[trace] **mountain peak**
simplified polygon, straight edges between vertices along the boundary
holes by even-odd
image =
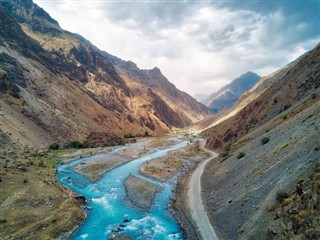
[[[232,82],[226,85],[220,89],[216,92],[212,94],[206,99],[205,103],[212,111],[217,112],[233,106],[238,100],[241,95],[245,92],[253,87],[261,78],[260,76],[253,72],[249,71],[248,71],[232,81]]]
[[[24,23],[34,31],[37,31],[42,33],[53,32],[61,31],[60,27],[57,21],[52,18],[47,12],[36,4],[34,4],[32,0],[7,0],[0,3],[12,17],[20,23]]]
[[[160,69],[158,67],[154,67],[151,71],[154,73],[158,74],[162,74]]]

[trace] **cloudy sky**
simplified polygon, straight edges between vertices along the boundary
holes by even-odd
[[[79,33],[101,49],[121,58],[135,62],[140,68],[145,69],[159,67],[164,75],[180,89],[192,94],[199,93],[210,94],[241,74],[251,70],[263,76],[268,74],[291,61],[308,50],[312,49],[320,40],[320,4],[318,0],[277,0],[269,1],[263,0],[231,1],[180,1],[176,0],[152,1],[143,1],[73,0],[33,0],[59,22],[61,27],[72,32]]]

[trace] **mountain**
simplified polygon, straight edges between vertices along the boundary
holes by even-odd
[[[261,77],[255,73],[251,72],[248,72],[243,74],[239,77],[235,79],[230,83],[220,89],[212,94],[205,100],[203,102],[206,106],[210,108],[212,111],[216,113],[228,108],[232,107],[238,100],[241,95],[245,92],[251,88],[259,81]]]
[[[0,90],[1,115],[0,116],[1,130],[9,134],[12,139],[19,139],[19,143],[41,148],[53,142],[60,142],[65,143],[72,140],[87,140],[107,142],[115,140],[127,133],[138,134],[167,132],[174,128],[180,128],[211,115],[211,111],[185,93],[179,90],[162,75],[161,71],[157,68],[150,70],[141,70],[133,63],[129,61],[124,61],[101,50],[79,35],[68,32],[62,29],[56,20],[30,0],[10,0],[1,2],[0,7],[1,20],[0,27],[0,73],[1,77]]]
[[[320,123],[320,43],[313,50],[305,54],[293,62],[270,75],[263,78],[250,90],[244,94],[234,108],[220,118],[214,120],[213,127],[209,128],[202,133],[208,140],[206,146],[221,153],[219,157],[207,165],[202,178],[206,205],[209,218],[221,239],[318,239],[320,225],[316,221],[319,211],[317,203],[320,192],[319,172],[320,161],[319,157]]]

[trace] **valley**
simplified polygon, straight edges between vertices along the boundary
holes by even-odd
[[[242,240],[320,240],[320,45],[318,36],[314,39],[305,34],[274,34],[266,24],[281,26],[292,23],[281,15],[290,9],[275,7],[282,2],[267,2],[269,14],[263,15],[262,7],[259,11],[243,10],[256,3],[252,1],[232,10],[233,3],[210,3],[170,2],[81,2],[71,10],[72,2],[58,1],[57,6],[49,1],[38,1],[59,16],[64,10],[67,16],[88,7],[87,24],[95,18],[95,26],[90,26],[90,36],[99,33],[99,46],[111,45],[101,49],[82,36],[62,28],[58,21],[32,0],[0,0],[0,240],[27,239],[90,239],[127,240],[131,239]],[[125,56],[139,52],[134,58],[137,63],[119,58],[102,49],[118,50]],[[219,14],[224,14],[229,25],[214,30]],[[292,35],[306,37],[306,41],[297,45],[288,40],[281,39]],[[186,92],[180,90],[173,83],[188,90],[203,101],[198,102]],[[295,22],[300,31],[309,29],[304,22]],[[253,18],[244,24],[235,17],[239,12],[243,18]],[[180,9],[189,9],[179,15],[174,9],[176,3]],[[82,16],[78,23],[85,30],[87,25]],[[95,29],[101,22],[105,24],[102,31]],[[120,41],[115,36],[125,29]],[[168,17],[173,11],[176,24]],[[300,6],[296,17],[304,14]],[[302,6],[314,3],[296,2]],[[262,51],[256,44],[263,44]],[[164,73],[172,79],[171,83]]]
[[[17,156],[12,153],[7,154],[18,161],[8,161],[8,165],[1,173],[1,188],[9,192],[1,192],[7,196],[11,190],[15,192],[10,201],[3,203],[6,208],[1,210],[2,223],[1,227],[10,224],[10,228],[0,228],[3,233],[10,235],[9,239],[21,238],[26,239],[44,236],[54,239],[63,236],[69,236],[78,224],[83,222],[71,236],[72,239],[83,238],[102,238],[117,239],[124,235],[129,239],[161,238],[168,236],[170,230],[176,239],[182,239],[182,234],[172,217],[167,211],[167,207],[173,188],[179,179],[196,166],[200,161],[209,155],[198,147],[200,139],[192,137],[171,136],[158,138],[141,139],[137,142],[126,146],[78,150],[48,150],[37,153],[26,151]],[[40,214],[35,218],[30,217],[23,226],[19,220],[25,214],[24,207],[31,208],[33,214],[39,211],[50,213],[50,219]],[[178,157],[181,162],[174,170],[165,164],[153,165],[154,161],[161,161]],[[140,181],[146,181],[141,185],[134,186],[135,179],[128,180],[127,175],[132,178],[133,176]],[[143,162],[158,169],[157,171],[146,171]],[[18,189],[14,190],[9,186],[20,181],[24,188],[19,190],[19,185],[15,184]],[[149,198],[150,204],[144,208],[139,203]],[[68,225],[59,220],[60,212],[64,212],[64,221],[68,221]],[[27,173],[23,174],[24,180],[14,177],[20,171]],[[158,190],[149,193],[149,184],[156,186]],[[42,193],[39,197],[32,189],[39,189],[40,185]],[[127,160],[123,162],[119,161],[119,156]],[[122,223],[127,217],[131,222]],[[163,230],[153,232],[154,227]],[[29,160],[25,160],[28,155],[33,156]],[[122,206],[119,206],[119,200],[123,201]],[[64,188],[59,182],[69,188]],[[113,167],[106,168],[100,165]],[[99,175],[96,171],[98,165]],[[49,160],[51,165],[46,165]],[[170,211],[175,211],[173,206]],[[44,175],[39,169],[43,169]],[[78,196],[84,196],[83,200]],[[72,218],[70,222],[67,216]],[[34,173],[38,177],[33,177]],[[46,210],[43,206],[48,206]]]

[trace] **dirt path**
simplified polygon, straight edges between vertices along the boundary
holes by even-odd
[[[201,177],[204,169],[207,163],[211,160],[217,156],[217,153],[211,151],[204,148],[204,142],[200,147],[211,155],[201,163],[193,173],[191,177],[189,182],[189,186],[187,198],[188,205],[190,209],[192,217],[198,228],[203,240],[218,240],[217,236],[212,226],[211,225],[204,207],[202,199],[201,181]]]

